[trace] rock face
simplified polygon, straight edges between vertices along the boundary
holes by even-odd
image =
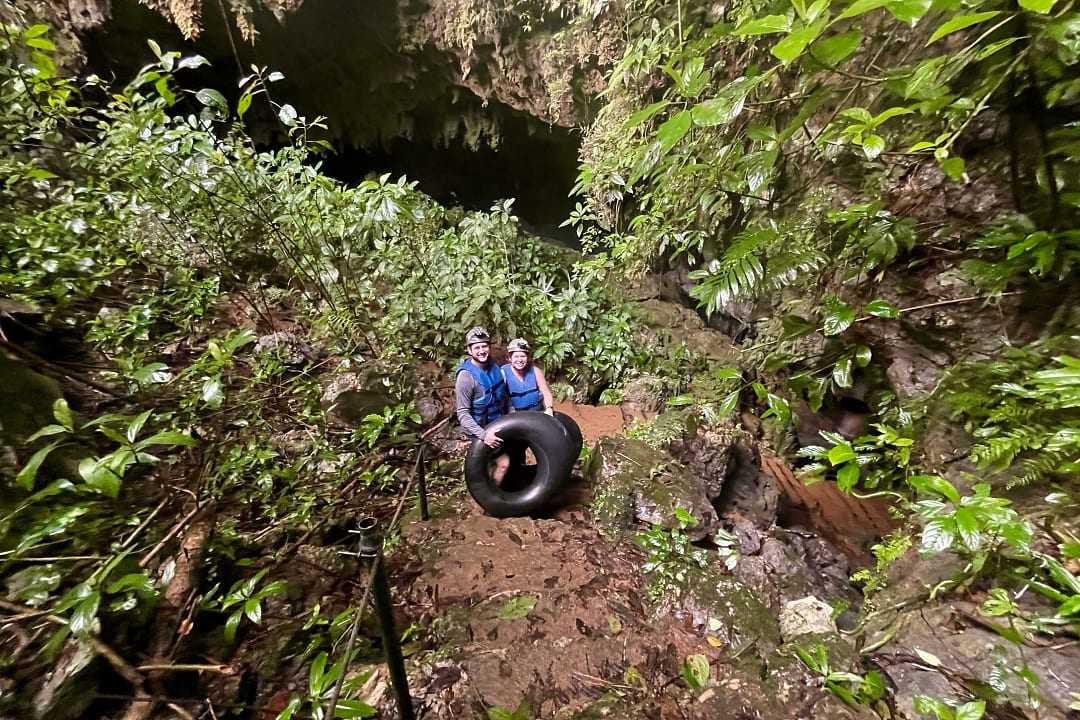
[[[683,468],[665,451],[653,448],[641,441],[624,438],[609,438],[601,440],[593,449],[586,474],[594,489],[594,521],[603,533],[614,536],[631,527],[635,521],[677,529],[681,524],[676,514],[677,508],[690,513],[698,523],[685,531],[691,538],[697,540],[707,537],[719,527],[719,518],[709,499],[705,484]]]
[[[421,4],[396,0],[372,0],[359,14],[348,0],[264,0],[232,5],[226,33],[217,7],[207,0],[147,0],[141,8],[132,0],[76,0],[68,13],[50,8],[47,18],[71,35],[74,53],[105,54],[119,76],[126,79],[146,58],[141,38],[151,35],[174,46],[183,43],[209,58],[215,67],[228,68],[258,62],[286,74],[279,92],[309,116],[326,115],[332,136],[351,146],[384,147],[394,138],[440,142],[457,139],[474,148],[481,138],[496,145],[511,114],[534,119],[535,131],[553,125],[569,129],[588,120],[591,100],[602,90],[605,72],[622,54],[621,20],[615,5],[606,5],[595,15],[571,5],[492,3],[481,0],[435,0]],[[75,38],[75,31],[90,39],[82,49]]]
[[[988,617],[980,613],[981,598],[964,599],[954,596],[928,601],[931,590],[943,581],[964,577],[965,559],[949,552],[922,558],[914,548],[890,567],[888,586],[875,597],[875,605],[883,610],[873,615],[866,626],[865,644],[882,644],[870,657],[894,688],[893,696],[900,719],[913,720],[922,717],[913,710],[913,700],[918,694],[954,700],[966,696],[966,688],[982,688],[991,676],[1000,681],[994,707],[998,716],[1014,718],[1073,718],[1068,706],[1075,700],[1070,693],[1080,686],[1080,647],[1075,643],[1026,641],[1022,647],[1005,638],[1011,627],[1005,618]],[[1021,617],[1052,616],[1057,605],[1029,591],[1015,598]],[[1040,679],[1037,685],[1029,688],[1019,673],[1026,667]],[[936,657],[941,664],[934,666],[919,657],[918,650]],[[1039,708],[1033,707],[1029,691],[1038,699]]]
[[[801,636],[811,634],[824,634],[835,633],[837,629],[832,617],[832,608],[826,603],[813,596],[808,596],[785,604],[779,618],[781,635],[785,641],[790,641]]]
[[[381,368],[374,364],[355,367],[347,361],[341,361],[335,371],[323,380],[321,403],[329,421],[339,427],[356,427],[368,414],[377,414],[395,402],[391,392],[391,377]]]

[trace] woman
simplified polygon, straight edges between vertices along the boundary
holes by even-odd
[[[500,367],[509,392],[511,405],[510,412],[531,411],[542,411],[549,415],[553,414],[553,397],[542,370],[530,362],[530,347],[524,339],[517,338],[511,341],[507,347],[510,362]]]

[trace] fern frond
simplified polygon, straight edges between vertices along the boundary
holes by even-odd
[[[723,257],[710,263],[705,269],[692,272],[689,277],[700,282],[690,290],[690,295],[696,299],[711,313],[733,301],[751,298],[761,291],[765,272],[760,256],[770,242],[776,238],[776,232],[770,228],[759,228],[740,234],[725,252]]]

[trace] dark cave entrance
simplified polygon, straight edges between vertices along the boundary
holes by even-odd
[[[202,19],[204,31],[196,42],[185,41],[173,25],[135,0],[113,0],[111,18],[99,28],[84,35],[88,71],[125,83],[144,65],[155,60],[145,40],[154,38],[164,49],[203,54],[212,65],[177,78],[188,88],[214,87],[235,104],[240,69],[255,64],[285,73],[285,80],[274,85],[275,101],[292,103],[302,115],[327,117],[328,139],[336,151],[320,158],[325,173],[350,184],[383,173],[416,181],[419,189],[445,205],[486,211],[498,200],[514,198],[513,210],[526,230],[572,245],[577,243],[573,232],[559,226],[574,207],[569,195],[577,173],[579,136],[570,129],[553,126],[493,100],[485,100],[454,84],[456,69],[449,58],[428,47],[406,53],[397,49],[399,28],[395,0],[373,0],[360,14],[350,0],[305,3],[282,24],[263,10],[255,17],[260,36],[254,46],[230,37],[221,14],[208,3]],[[271,149],[286,140],[274,117],[256,104],[246,117],[249,132],[260,146]],[[467,117],[495,127],[496,143],[484,137],[470,145],[464,138]],[[445,127],[457,125],[460,132],[448,138]]]

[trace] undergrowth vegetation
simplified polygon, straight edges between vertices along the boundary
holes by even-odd
[[[602,279],[575,269],[576,254],[522,234],[509,199],[482,213],[439,206],[406,180],[379,175],[348,187],[319,172],[321,119],[307,119],[272,93],[281,74],[253,66],[233,104],[213,88],[185,88],[184,77],[207,61],[149,45],[156,58],[122,89],[58,73],[47,27],[5,25],[0,43],[0,350],[59,381],[50,424],[11,440],[22,442],[0,497],[0,572],[12,612],[55,620],[30,637],[7,625],[0,667],[26,678],[74,653],[71,635],[104,648],[136,629],[183,620],[179,643],[196,627],[197,652],[221,657],[266,617],[265,609],[304,597],[283,566],[312,534],[344,521],[333,513],[352,502],[377,513],[398,490],[419,430],[440,420],[419,413],[416,365],[433,360],[447,384],[467,327],[484,324],[499,338],[528,337],[550,377],[571,383],[581,396],[597,395],[639,374],[682,362],[635,342],[630,312]],[[278,662],[325,664],[333,643],[315,606],[297,614]],[[245,130],[243,119],[254,103],[268,103],[290,141],[278,149],[259,149]],[[312,665],[312,699],[293,699],[317,712],[346,663],[340,657],[324,675]],[[341,389],[374,402],[352,423],[333,421]],[[175,652],[171,638],[152,636],[136,644],[153,659]],[[24,709],[31,698],[3,691],[0,711]],[[178,536],[195,539],[176,560],[162,553]],[[452,463],[434,466],[431,482],[458,475]],[[372,709],[343,695],[339,706],[366,716]]]
[[[914,545],[924,556],[950,552],[964,559],[960,575],[930,592],[971,591],[1028,603],[1002,637],[1020,648],[1040,634],[1075,636],[1080,625],[1076,525],[1061,513],[1078,502],[1080,347],[1076,286],[1080,241],[1078,28],[1080,16],[1070,2],[766,0],[729,4],[634,2],[627,7],[624,56],[609,75],[605,104],[585,138],[571,224],[588,250],[590,266],[628,275],[675,270],[705,315],[749,325],[740,370],[675,400],[681,405],[766,408],[768,438],[800,457],[806,481],[833,481],[845,492],[891,497],[909,523],[874,548],[878,565],[858,572],[872,611],[893,566]],[[980,717],[988,704],[921,698],[915,710],[940,717]],[[814,441],[796,444],[788,425],[847,415],[857,422],[828,424]],[[1039,714],[1039,679],[1022,664],[1026,708]],[[989,678],[989,701],[1007,702],[1001,679]]]

